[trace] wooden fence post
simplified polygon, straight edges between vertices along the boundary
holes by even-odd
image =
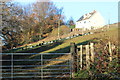
[[[77,49],[76,53],[76,57],[77,61],[76,59],[77,63],[76,61],[77,65],[77,73],[79,70],[79,64],[80,58],[79,49],[78,51],[79,46],[76,46],[76,51]]]
[[[89,69],[90,62],[89,59],[89,45],[86,45],[86,68]]]
[[[112,55],[111,44],[109,40],[109,49],[110,57],[110,61],[112,61]]]
[[[71,43],[70,46],[71,44],[70,51],[72,59],[72,66],[71,64],[72,68],[72,71],[71,69],[72,73],[72,78],[74,78],[74,73],[78,72],[77,71],[77,61],[76,57],[77,53],[76,54],[77,50],[76,52],[76,47],[75,43]]]
[[[91,61],[94,62],[94,49],[93,45],[95,44],[91,43],[90,42],[90,47],[91,57]]]
[[[82,49],[82,45],[80,45],[80,68],[82,71],[83,63],[82,65],[83,61],[83,57],[82,59],[83,54],[82,51],[83,53]]]

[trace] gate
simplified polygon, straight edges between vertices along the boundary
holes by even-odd
[[[71,63],[72,65],[71,58],[71,54],[69,53],[0,53],[0,54],[2,57],[2,65],[0,67],[1,67],[0,72],[1,70],[2,77],[0,78],[4,79],[9,78],[13,80],[13,79],[17,80],[15,79],[30,79],[28,80],[33,79],[31,80],[50,78],[70,78],[71,76]]]

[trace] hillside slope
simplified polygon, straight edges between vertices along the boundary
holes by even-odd
[[[92,41],[92,42],[97,41],[97,42],[101,41],[106,42],[110,41],[114,44],[117,45],[118,43],[118,27],[117,25],[119,24],[112,24],[108,26],[107,24],[105,27],[104,27],[100,29],[83,32],[85,33],[89,32],[93,32],[93,34],[85,35],[81,36],[66,40],[64,40],[54,43],[46,45],[39,47],[28,50],[23,51],[23,52],[36,53],[57,53],[55,52],[60,53],[62,52],[63,53],[68,53],[70,48],[70,43],[73,42],[74,42],[78,45],[82,44],[86,44]],[[37,45],[43,41],[50,41],[55,39],[55,36],[54,37],[50,36],[49,37],[42,40],[38,42],[33,43],[33,45],[31,42],[30,46],[32,46]],[[72,32],[68,34],[65,33],[65,34],[59,37],[63,38],[61,37],[65,38],[64,37],[72,36],[72,35],[80,33],[81,32]],[[57,40],[59,38],[57,37],[56,37]],[[55,32],[56,32],[55,30],[52,34]],[[57,33],[56,34],[57,36]]]
[[[113,25],[109,28],[104,29],[104,32],[102,29],[100,32],[100,30],[97,32],[93,34],[87,35],[82,36],[67,40],[63,41],[61,44],[50,48],[44,51],[41,51],[41,53],[62,53],[60,52],[65,53],[69,52],[70,44],[72,42],[74,42],[78,45],[82,44],[86,44],[90,42],[94,42],[97,43],[95,42],[99,43],[100,41],[107,42],[109,41],[117,46],[118,46],[118,27],[117,27]]]
[[[116,45],[118,44],[118,29],[116,28],[112,28],[114,29],[103,32],[96,33],[89,35],[82,36],[74,38],[73,39],[64,41],[62,44],[58,46],[48,50],[41,52],[43,53],[56,52],[54,53],[59,52],[64,52],[62,53],[66,52],[69,52],[70,43],[73,42],[74,42],[78,45],[83,44],[85,44],[91,41],[94,41],[96,39],[104,41],[110,41]]]

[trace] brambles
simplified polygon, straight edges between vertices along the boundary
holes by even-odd
[[[118,79],[120,78],[119,71],[120,70],[118,70],[120,66],[118,62],[118,54],[117,56],[118,52],[118,48],[117,45],[116,45],[111,42],[111,45],[106,42],[109,40],[101,39],[96,39],[92,41],[96,43],[94,49],[95,47],[94,51],[95,49],[95,60],[92,64],[92,61],[89,69],[84,69],[79,71],[77,74],[78,75],[74,75],[77,77],[82,78],[82,76],[86,76],[85,78],[90,78],[91,80],[91,78],[95,80],[95,79],[99,80],[99,78],[102,79],[106,80],[111,79]],[[112,61],[110,61],[110,54],[109,49],[111,48],[108,46],[111,46],[112,56],[111,57],[112,57]],[[87,72],[85,71],[89,72],[88,73],[89,74],[87,75],[86,74],[88,74],[86,73],[83,72]],[[81,74],[80,72],[81,71]]]

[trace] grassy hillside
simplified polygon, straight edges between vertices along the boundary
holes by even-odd
[[[52,53],[56,52],[54,53],[59,52],[57,53],[62,52],[64,53],[65,52],[69,52],[70,43],[73,42],[74,42],[78,45],[83,44],[87,44],[89,42],[95,42],[96,41],[97,42],[102,41],[106,41],[104,42],[110,41],[117,46],[118,42],[118,28],[113,26],[113,27],[110,28],[103,31],[94,33],[95,34],[86,35],[74,38],[69,40],[65,40],[62,44],[48,50],[41,52],[43,53],[47,53],[54,52]]]
[[[67,34],[71,33],[70,32],[70,28],[68,26],[62,25],[61,27],[60,25],[59,32],[60,36]],[[56,28],[50,33],[49,37],[54,37],[58,36],[58,28]]]
[[[97,42],[95,41],[99,42],[101,41],[106,42],[110,41],[114,44],[117,45],[118,43],[118,29],[117,24],[112,24],[108,26],[109,25],[107,25],[101,29],[94,30],[88,31],[85,32],[93,32],[94,34],[87,35],[81,36],[74,38],[62,41],[61,41],[54,43],[46,45],[39,47],[40,46],[36,47],[35,47],[29,50],[25,50],[21,52],[39,53],[57,53],[55,52],[59,53],[63,52],[61,53],[68,53],[70,48],[70,43],[73,42],[74,42],[78,45],[82,44],[86,44],[90,42]],[[42,41],[46,41],[55,40],[55,38],[57,39],[59,37],[57,37],[56,38],[57,34],[58,29],[55,29],[49,36],[49,37],[37,42],[29,44],[29,45],[33,46],[38,44],[42,42]],[[60,37],[64,38],[65,37],[70,36],[74,34],[76,34],[79,32],[73,32],[69,33],[69,28],[66,27],[68,26],[63,26],[59,29],[64,31],[61,32],[61,35]],[[67,30],[66,34],[65,32],[64,35],[62,33],[66,31],[64,30]],[[53,37],[50,35],[54,35]],[[27,45],[22,46],[24,47]]]
[[[117,27],[113,25],[111,26],[113,27],[107,28],[105,26],[104,30],[100,29],[98,31],[94,32],[94,34],[87,35],[81,36],[67,40],[62,41],[48,45],[43,46],[36,49],[34,49],[26,52],[32,52],[36,53],[34,52],[41,53],[69,53],[70,51],[70,44],[71,42],[75,42],[77,46],[78,45],[82,45],[87,44],[90,42],[92,42],[96,44],[94,45],[96,49],[97,52],[101,51],[99,50],[103,48],[103,46],[105,46],[108,42],[109,41],[117,47],[118,47],[118,27]],[[33,55],[36,56],[38,55]]]

